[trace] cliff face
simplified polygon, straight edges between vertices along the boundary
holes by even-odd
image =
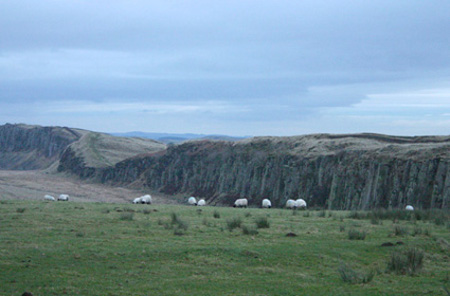
[[[105,183],[125,185],[132,183],[168,194],[186,194],[206,198],[210,204],[231,205],[236,198],[248,198],[251,205],[259,206],[263,198],[269,198],[274,206],[283,206],[287,199],[303,198],[311,206],[325,207],[331,209],[362,209],[400,207],[410,204],[418,208],[448,208],[450,201],[450,137],[398,137],[372,134],[332,135],[323,134],[293,137],[265,137],[248,139],[236,142],[214,141],[193,141],[167,147],[163,144],[152,140],[113,137],[109,135],[74,129],[55,127],[43,127],[8,124],[0,127],[0,169],[43,169],[54,163],[58,164],[58,171],[71,173]]]
[[[15,125],[7,124],[0,127],[0,169],[19,170],[40,169],[48,167],[54,162],[58,160],[67,146],[81,137],[81,133],[79,131],[67,128],[55,127],[46,127],[23,125]]]
[[[132,182],[138,179],[147,187],[169,194],[181,193],[204,197],[211,203],[230,205],[236,198],[247,197],[251,204],[259,205],[262,199],[269,198],[275,206],[283,206],[287,199],[304,198],[310,206],[318,206],[333,209],[367,209],[379,207],[402,207],[409,203],[418,208],[447,208],[450,200],[450,160],[449,154],[450,142],[449,137],[431,137],[421,138],[393,137],[367,134],[369,135],[316,135],[300,137],[278,138],[255,138],[234,143],[203,141],[190,142],[171,147],[166,152],[126,160],[98,173],[103,182],[122,183]]]

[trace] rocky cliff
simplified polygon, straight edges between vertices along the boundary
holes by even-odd
[[[85,178],[115,185],[135,185],[169,194],[182,194],[203,197],[211,204],[231,205],[236,198],[244,197],[249,199],[251,205],[258,206],[263,198],[270,198],[274,206],[283,206],[287,199],[304,198],[310,207],[325,207],[331,209],[362,209],[400,207],[410,204],[418,208],[449,208],[450,198],[450,137],[400,137],[372,134],[335,135],[323,134],[292,137],[260,137],[233,142],[204,140],[187,142],[167,147],[163,144],[152,140],[114,137],[109,135],[74,129],[55,127],[43,127],[8,124],[0,127],[0,169],[43,169],[54,162],[60,172],[69,172]]]
[[[25,170],[46,168],[59,159],[67,146],[76,141],[83,135],[83,131],[61,127],[47,127],[24,125],[17,125],[7,124],[0,127],[0,169]]]
[[[118,163],[114,166],[97,172],[101,182],[120,183],[129,183],[138,180],[143,186],[170,194],[183,193],[203,197],[213,204],[231,204],[235,198],[247,197],[252,205],[259,205],[263,198],[270,198],[275,206],[282,206],[287,199],[304,198],[310,206],[325,207],[331,209],[362,209],[400,207],[411,204],[418,208],[448,208],[450,193],[450,137],[398,137],[370,134],[344,135],[326,135],[322,134],[296,137],[272,137],[254,138],[233,143],[217,141],[194,141],[170,147],[166,151],[133,158]]]

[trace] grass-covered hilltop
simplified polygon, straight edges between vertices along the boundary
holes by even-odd
[[[0,205],[0,295],[20,295],[25,291],[38,295],[287,295],[448,295],[445,289],[450,287],[449,262],[449,211],[438,210],[426,211],[371,211],[367,212],[291,210],[277,209],[202,207],[175,205],[136,205],[128,204],[27,201],[1,200]]]

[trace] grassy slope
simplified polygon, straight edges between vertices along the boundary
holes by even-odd
[[[80,140],[70,145],[70,146],[78,156],[82,156],[87,166],[94,167],[102,167],[115,165],[118,162],[136,155],[158,151],[165,149],[165,144],[149,139],[116,137],[106,134],[91,132],[84,135]]]
[[[344,213],[334,212],[332,217],[318,217],[318,212],[310,212],[310,218],[300,211],[294,216],[291,211],[276,209],[264,210],[203,207],[200,214],[197,207],[163,205],[129,205],[86,203],[51,203],[32,201],[0,201],[0,295],[21,295],[26,289],[37,295],[290,295],[445,295],[442,286],[449,286],[448,272],[449,248],[440,239],[450,240],[449,228],[419,221],[417,225],[431,230],[431,236],[419,235],[415,236],[389,237],[393,228],[392,221],[385,220],[382,225],[373,225],[367,220],[339,219]],[[385,273],[386,263],[394,249],[403,249],[409,246],[417,246],[426,251],[424,270],[417,276],[396,275]],[[340,278],[337,269],[341,262],[345,262],[360,270],[376,269],[380,272],[369,284],[346,284]],[[256,217],[269,216],[270,228],[260,230],[257,236],[243,235],[239,228],[231,232],[226,229],[226,220],[240,215],[245,225],[253,225]],[[173,212],[190,225],[184,236],[177,236],[169,226]],[[340,225],[348,230],[351,226],[369,231],[366,240],[348,240],[347,231],[340,232]],[[402,240],[406,245],[387,248],[380,247],[381,242]],[[123,209],[136,211],[132,220],[122,220]],[[222,216],[218,219],[212,218],[215,210]],[[298,237],[285,237],[291,231],[296,233]],[[412,222],[401,222],[412,230]],[[144,214],[143,209],[158,210]]]

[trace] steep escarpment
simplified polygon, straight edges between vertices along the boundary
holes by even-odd
[[[113,167],[97,172],[103,182],[120,183],[128,183],[138,180],[147,187],[169,194],[184,193],[204,197],[211,203],[222,204],[231,204],[234,199],[240,197],[248,198],[251,204],[259,204],[262,199],[270,198],[275,206],[282,206],[288,198],[303,198],[312,206],[326,207],[332,209],[367,209],[379,207],[402,207],[406,204],[411,204],[419,208],[448,208],[450,194],[450,137],[399,137],[371,134],[345,135],[321,135],[297,136],[295,137],[269,137],[249,139],[233,143],[217,141],[194,141],[171,147],[167,151],[126,160],[118,163]]]
[[[41,169],[46,168],[59,159],[66,147],[77,140],[83,135],[83,131],[62,127],[49,127],[33,126],[20,124],[20,125],[7,124],[0,126],[0,169],[17,170]]]

